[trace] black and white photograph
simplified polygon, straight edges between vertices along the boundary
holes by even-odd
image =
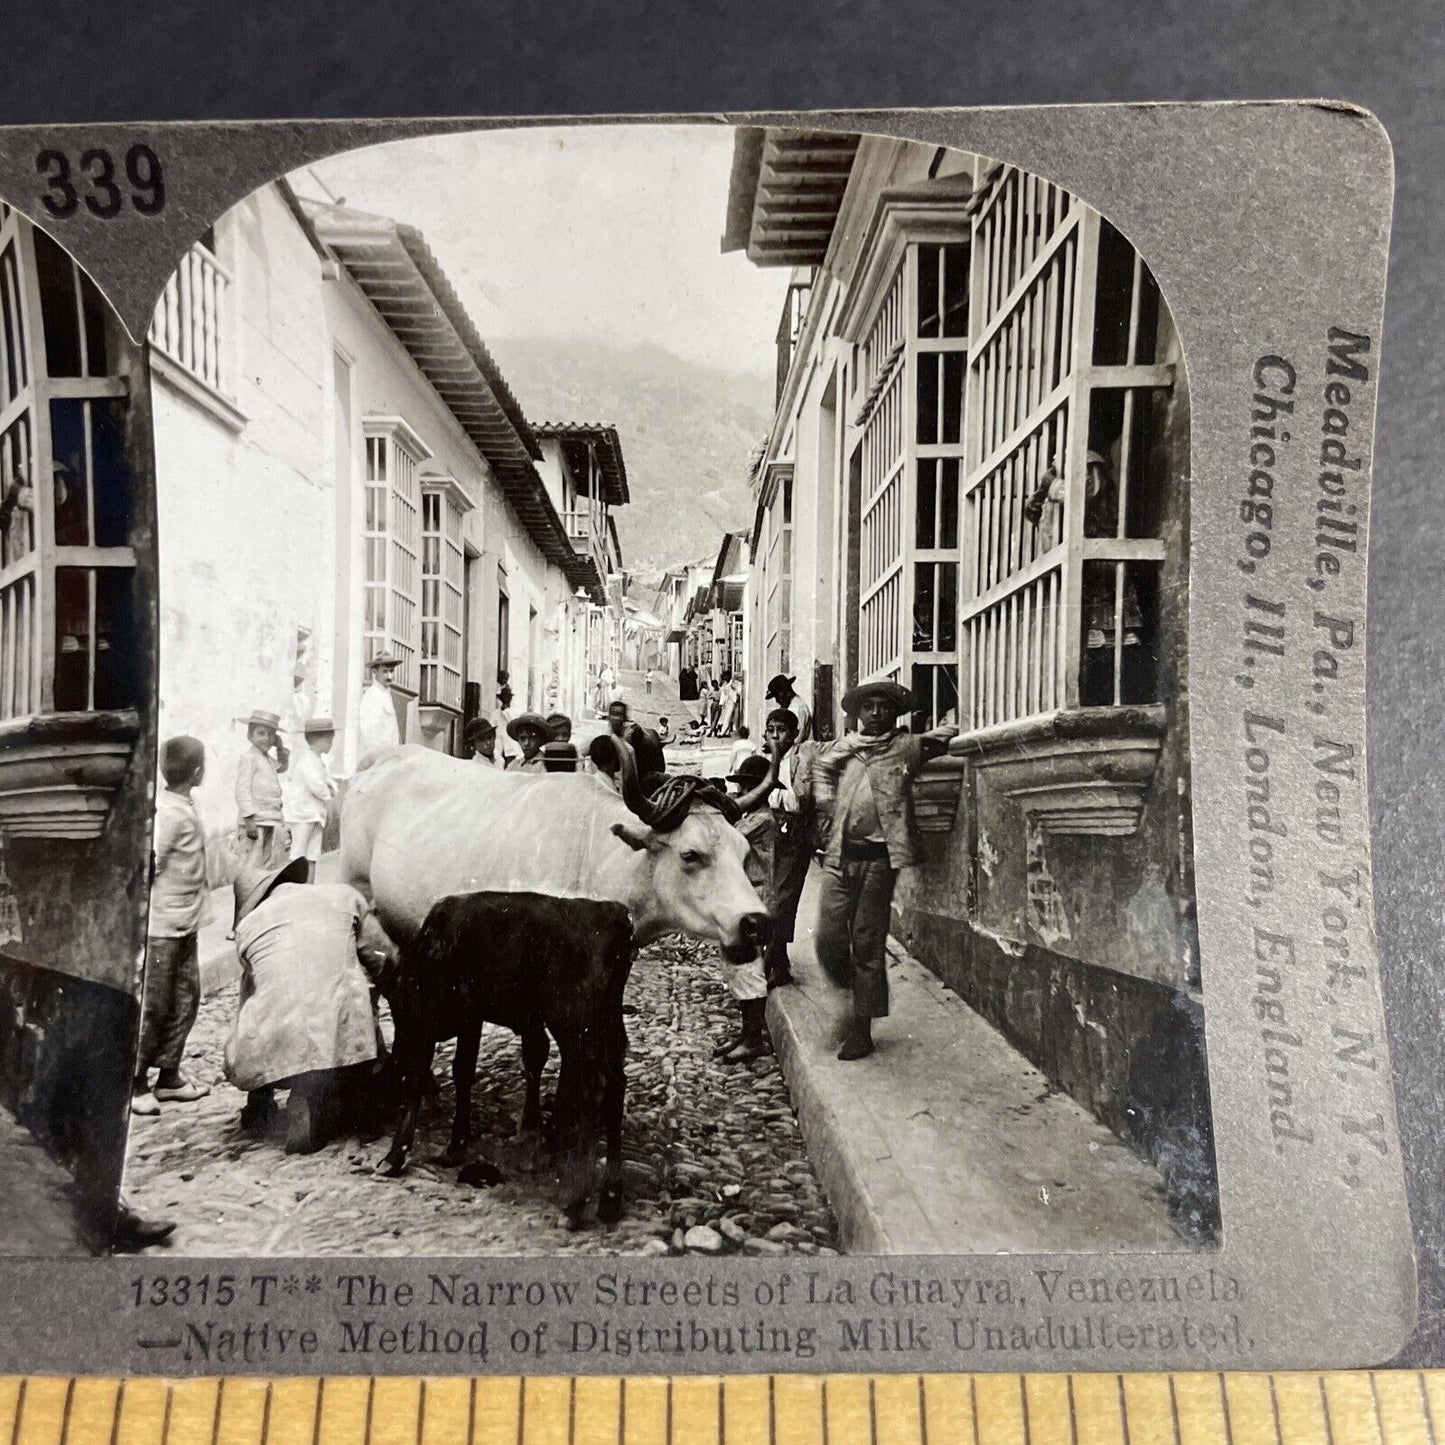
[[[186,138],[237,158],[213,209],[169,214],[153,283],[115,272],[17,207],[0,211],[0,1074],[1,1249],[13,1261],[124,1256],[101,1269],[131,1310],[182,1309],[215,1261],[266,1264],[242,1308],[325,1321],[329,1364],[365,1335],[347,1279],[379,1310],[402,1306],[397,1280],[444,1314],[511,1288],[542,1319],[529,1268],[584,1282],[567,1337],[582,1369],[619,1369],[657,1281],[703,1281],[721,1310],[754,1298],[789,1358],[839,1365],[945,1332],[955,1359],[1293,1360],[1276,1327],[1329,1285],[1286,1241],[1347,1236],[1399,1284],[1351,1323],[1368,1354],[1409,1314],[1408,1254],[1371,934],[1363,765],[1362,556],[1389,183],[1381,133],[1347,109],[1186,107],[599,121],[405,122]],[[135,1316],[135,1346],[155,1367],[213,1368],[226,1321]],[[184,189],[163,134],[116,151],[134,224]],[[1278,296],[1241,257],[1237,218],[1266,175],[1277,191],[1272,245],[1297,247]],[[1317,172],[1347,154],[1359,193],[1316,232]]]
[[[1210,1249],[1219,1229],[1193,901],[1187,705],[1189,391],[1177,335],[1147,262],[1104,217],[1050,181],[987,157],[879,138],[777,129],[573,128],[417,140],[339,156],[279,178],[215,221],[168,284],[148,335],[161,544],[156,870],[126,1168],[126,1202],[167,1251],[203,1254],[936,1253]]]

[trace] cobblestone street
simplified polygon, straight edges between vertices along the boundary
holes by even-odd
[[[487,1190],[457,1184],[454,1172],[429,1163],[446,1144],[452,1114],[451,1045],[440,1047],[434,1071],[442,1082],[441,1096],[425,1101],[411,1167],[401,1180],[378,1177],[373,1168],[387,1146],[387,1119],[369,1137],[343,1136],[312,1156],[285,1155],[280,1136],[256,1142],[240,1132],[238,1117],[243,1098],[221,1076],[222,1046],[237,1007],[234,983],[204,999],[184,1068],[213,1091],[197,1103],[165,1105],[159,1118],[133,1118],[126,1188],[137,1209],[178,1221],[171,1242],[154,1253],[261,1255],[358,1254],[485,1255],[722,1253],[832,1253],[836,1228],[812,1170],[775,1059],[734,1067],[714,1062],[711,1049],[736,1018],[711,947],[669,938],[640,952],[628,985],[628,1090],[624,1137],[626,1203],[620,1223],[571,1233],[561,1224],[552,1177],[512,1137],[521,1112],[523,1077],[518,1040],[503,1029],[486,1029],[473,1097],[478,1145],[504,1170],[507,1182]],[[544,1105],[555,1086],[558,1061],[554,1048],[543,1085]]]

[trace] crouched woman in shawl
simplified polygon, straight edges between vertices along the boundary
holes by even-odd
[[[338,1083],[355,1086],[370,1080],[384,1054],[376,1020],[374,986],[393,952],[362,894],[344,884],[307,884],[304,859],[277,870],[245,869],[236,882],[236,944],[241,967],[240,1000],[235,1023],[223,1051],[227,1081],[249,1095],[240,1120],[248,1131],[267,1131],[277,1112],[273,1089],[288,1086],[286,1151],[308,1153],[324,1145],[338,1111]]]

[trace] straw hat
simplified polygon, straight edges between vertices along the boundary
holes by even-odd
[[[334,734],[337,730],[334,721],[328,717],[316,717],[306,721],[303,729],[304,735],[308,737],[325,734]]]
[[[842,705],[844,712],[853,715],[866,698],[876,696],[884,698],[892,708],[894,716],[912,711],[915,705],[913,694],[906,688],[890,679],[862,684],[852,689],[843,696]]]
[[[526,730],[534,730],[542,735],[544,739],[550,734],[547,721],[542,715],[532,712],[522,714],[507,723],[507,733],[513,740],[519,740],[520,734]]]
[[[401,658],[387,652],[383,652],[370,660],[367,666],[369,670],[374,670],[379,667],[395,667],[401,664]]]
[[[265,900],[276,887],[284,883],[306,883],[308,876],[307,860],[299,857],[278,868],[267,870],[254,865],[243,865],[234,883],[235,907],[235,922],[238,923]]]
[[[274,731],[279,731],[281,720],[279,714],[258,709],[254,709],[249,717],[237,720],[247,727],[262,726],[270,728]]]

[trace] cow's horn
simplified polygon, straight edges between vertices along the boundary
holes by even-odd
[[[600,766],[606,767],[605,756],[610,747],[620,779],[622,797],[629,809],[650,827],[657,820],[657,810],[640,785],[634,751],[627,742],[609,732],[596,737],[589,748],[589,756]]]

